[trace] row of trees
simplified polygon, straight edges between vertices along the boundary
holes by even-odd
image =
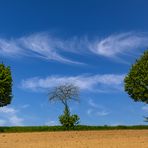
[[[136,101],[143,102],[147,104],[148,102],[148,51],[145,51],[143,55],[132,65],[130,70],[124,80],[124,84],[125,90],[134,101]],[[79,116],[75,114],[71,115],[68,103],[71,100],[78,101],[79,99],[79,87],[76,86],[72,84],[66,84],[55,87],[49,94],[49,101],[60,101],[64,106],[64,110],[63,114],[59,116],[59,120],[62,125],[66,128],[68,129],[70,128],[74,128],[78,123],[79,125]],[[6,106],[7,105],[11,103],[12,97],[12,79],[10,67],[6,67],[3,63],[1,64],[0,65],[0,107]],[[146,118],[146,122],[148,120],[147,116]]]

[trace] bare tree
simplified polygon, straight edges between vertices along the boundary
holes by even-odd
[[[68,105],[68,103],[67,105],[68,101],[72,100],[77,101],[79,100],[79,87],[76,86],[72,84],[63,84],[65,85],[61,85],[54,88],[49,94],[49,100],[52,101],[61,101],[65,107]]]
[[[69,108],[68,103],[68,101],[72,100],[77,101],[79,100],[79,87],[78,87],[73,84],[64,84],[59,86],[58,86],[53,89],[49,94],[49,101],[61,101],[61,102],[64,106],[65,107],[64,112],[64,114],[60,116],[59,115],[59,119],[61,123],[61,124],[67,128],[73,127],[79,123],[79,117],[76,115],[72,115],[71,117]]]

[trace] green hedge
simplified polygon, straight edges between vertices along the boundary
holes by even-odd
[[[9,132],[7,133],[12,132],[35,132],[50,131],[66,131],[66,129],[64,127],[60,126],[23,126],[25,127],[21,126],[16,126],[14,127],[0,127],[0,131],[1,133],[4,132]],[[72,129],[68,129],[70,130],[77,131],[95,130],[118,130],[131,129],[135,130],[136,129],[148,129],[148,126],[147,125],[143,125],[127,126],[122,125],[116,126],[106,126],[108,125],[100,126],[91,126],[83,125],[79,125]]]

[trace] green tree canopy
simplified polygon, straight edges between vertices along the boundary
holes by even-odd
[[[0,107],[6,106],[7,105],[11,103],[12,97],[12,79],[10,67],[6,67],[4,64],[0,64]]]
[[[136,101],[143,102],[147,104],[148,102],[148,51],[145,51],[143,55],[137,60],[136,60],[135,64],[133,64],[129,72],[125,78],[124,80],[124,84],[125,90],[134,101]]]

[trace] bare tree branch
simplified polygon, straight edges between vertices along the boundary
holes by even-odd
[[[53,89],[49,94],[49,101],[61,101],[64,105],[65,106],[66,106],[68,101],[72,100],[77,101],[79,100],[79,87],[78,87],[73,84],[65,84],[58,86]]]

